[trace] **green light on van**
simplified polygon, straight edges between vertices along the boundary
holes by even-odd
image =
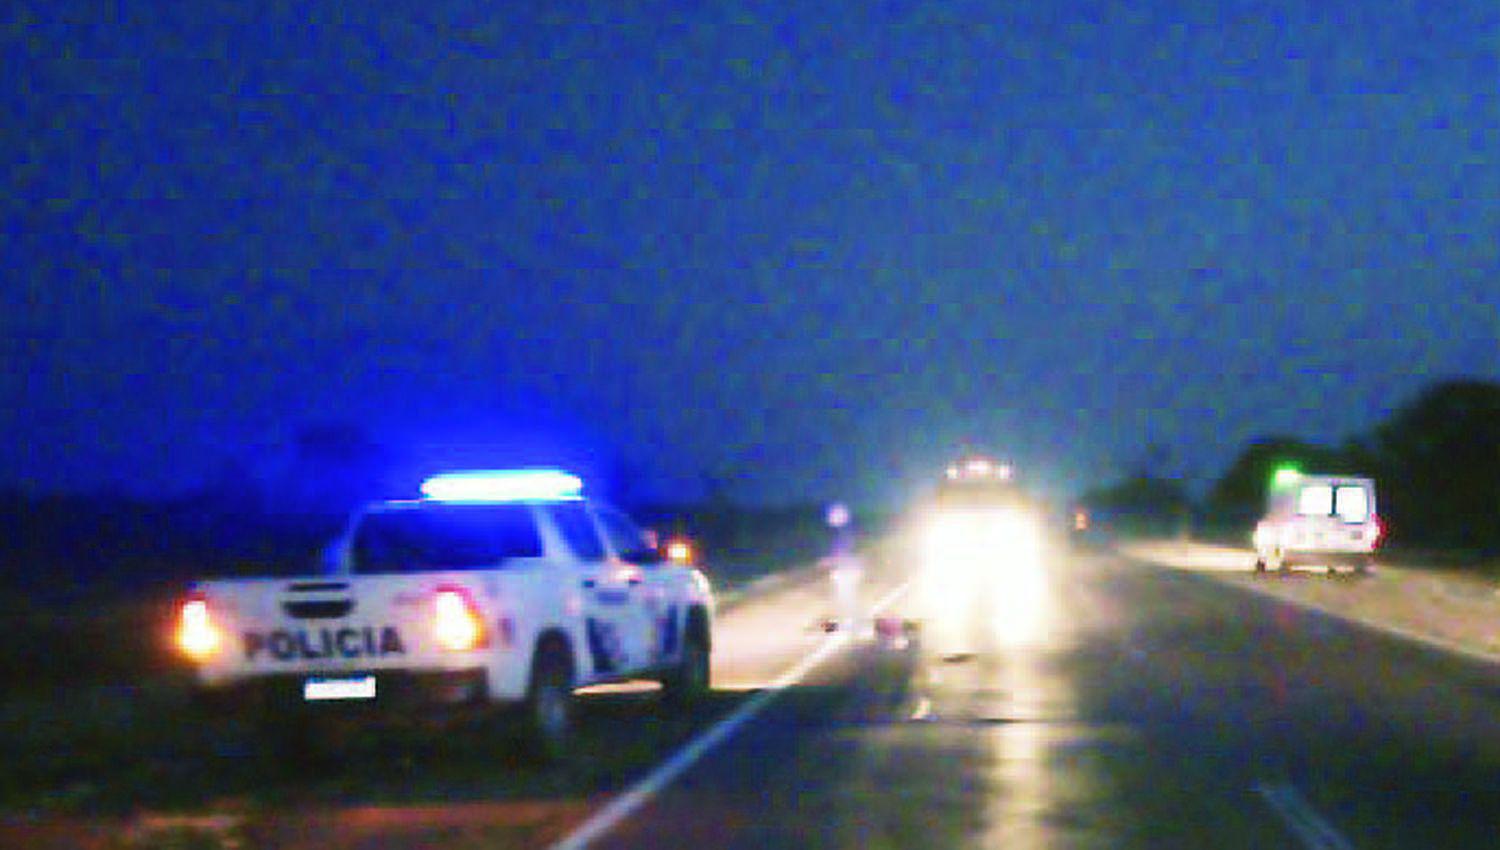
[[[1292,466],[1286,466],[1276,469],[1272,481],[1274,487],[1284,487],[1291,486],[1300,478],[1301,474],[1297,468]]]

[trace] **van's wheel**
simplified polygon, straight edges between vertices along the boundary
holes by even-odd
[[[677,666],[662,680],[664,701],[674,708],[686,708],[699,701],[708,693],[710,685],[711,665],[710,651],[702,637],[690,633],[683,644],[682,657]]]
[[[548,643],[539,648],[534,660],[525,708],[525,715],[528,749],[536,756],[545,761],[555,760],[564,754],[571,738],[573,721],[572,665],[566,651],[555,643]]]
[[[1267,569],[1267,563],[1265,558],[1258,556],[1254,564],[1254,571],[1257,573],[1265,573]]]

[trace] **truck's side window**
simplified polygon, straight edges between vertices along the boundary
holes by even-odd
[[[604,550],[602,542],[582,502],[552,505],[548,507],[549,513],[563,538],[568,546],[578,558],[587,561],[601,560],[604,556]]]
[[[629,518],[614,510],[605,508],[598,508],[597,515],[613,549],[620,559],[630,563],[647,565],[661,562],[661,555],[648,544],[644,534]]]

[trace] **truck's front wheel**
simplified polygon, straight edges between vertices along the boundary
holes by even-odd
[[[534,661],[525,709],[529,744],[536,755],[546,760],[555,759],[564,753],[571,736],[573,720],[572,666],[565,650],[549,642],[539,647]]]
[[[700,700],[709,691],[711,660],[708,646],[700,636],[690,634],[684,643],[681,660],[674,670],[662,680],[664,700],[673,708],[684,708]]]

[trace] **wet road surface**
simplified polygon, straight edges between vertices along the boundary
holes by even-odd
[[[1164,570],[1101,552],[1052,550],[1042,556],[1040,579],[1014,585],[1029,596],[1025,605],[1003,604],[1005,620],[975,618],[966,626],[972,654],[949,656],[937,647],[858,645],[782,696],[765,714],[593,846],[612,848],[679,847],[1153,847],[1468,848],[1500,845],[1500,670],[1375,634],[1202,577]],[[892,563],[875,580],[890,585],[906,575]],[[916,600],[908,599],[895,610],[916,615]]]

